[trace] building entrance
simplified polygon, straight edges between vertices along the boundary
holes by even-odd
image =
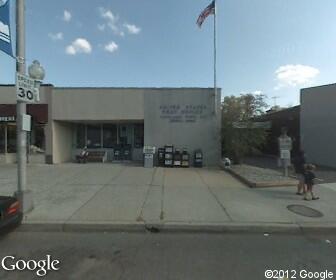
[[[144,123],[114,123],[102,124],[96,123],[94,124],[77,124],[76,128],[74,156],[82,149],[85,147],[90,151],[98,150],[99,151],[105,151],[107,154],[107,161],[133,160],[138,161],[142,160],[142,151],[144,143]]]

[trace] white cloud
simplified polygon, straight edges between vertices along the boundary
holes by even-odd
[[[314,80],[319,74],[320,73],[319,69],[315,68],[311,66],[296,64],[298,65],[287,64],[289,65],[284,65],[279,67],[275,72],[276,77],[278,84],[275,88],[275,90],[282,89],[280,88],[286,87],[290,87],[303,86],[309,84],[311,84]]]
[[[130,34],[136,34],[140,33],[141,29],[142,28],[135,26],[137,25],[130,24],[126,24],[128,23],[122,24],[120,21],[119,16],[115,14],[110,10],[100,7],[99,10],[100,15],[102,19],[104,19],[105,23],[103,24],[99,24],[97,28],[101,31],[105,31],[106,27],[110,29],[115,34],[121,36],[125,36],[125,31],[126,31]]]
[[[122,36],[124,36],[124,32],[121,29],[119,25],[119,17],[113,14],[113,12],[104,8],[100,7],[99,10],[101,18],[103,18],[106,22],[106,24],[100,25],[100,29],[98,25],[98,27],[100,30],[104,30],[106,26],[110,28],[115,34]]]
[[[66,47],[66,53],[70,55],[75,55],[79,53],[83,53],[88,54],[92,52],[92,48],[91,45],[86,39],[82,38],[77,38],[76,40],[72,42],[72,44]]]
[[[259,95],[263,95],[263,92],[260,90],[257,90],[253,91],[241,91],[240,94],[248,94]]]
[[[72,15],[68,10],[64,10],[63,15],[63,19],[65,22],[69,22],[71,20],[72,16]]]
[[[112,53],[118,50],[119,46],[114,42],[112,40],[109,44],[105,45],[104,49],[107,51]]]
[[[129,33],[132,34],[139,34],[141,30],[141,28],[136,26],[137,25],[129,24],[124,24],[124,25]]]
[[[100,8],[99,10],[100,10],[101,17],[109,21],[113,22],[117,22],[119,18],[112,13],[113,12],[104,8]]]
[[[54,41],[63,40],[64,36],[63,38],[63,33],[61,32],[57,32],[59,33],[50,33],[48,34],[49,38],[53,40]]]
[[[253,91],[252,94],[255,95],[263,95],[263,92],[260,90],[255,90],[257,91]]]

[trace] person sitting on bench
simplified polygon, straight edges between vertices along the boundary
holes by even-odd
[[[86,145],[78,156],[77,154],[77,162],[80,163],[85,163],[87,162],[87,158],[89,154],[88,150],[87,152],[87,148]]]

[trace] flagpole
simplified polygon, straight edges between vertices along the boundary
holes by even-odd
[[[215,107],[214,110],[215,115],[217,111],[217,27],[217,2],[218,1],[214,0],[215,9],[214,14],[214,105]]]

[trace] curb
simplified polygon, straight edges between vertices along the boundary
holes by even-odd
[[[304,224],[269,223],[239,223],[209,224],[197,224],[167,223],[162,224],[150,223],[146,224],[140,223],[55,223],[25,222],[16,229],[19,232],[53,232],[57,233],[66,232],[111,232],[142,233],[153,230],[152,232],[171,233],[217,233],[228,234],[232,233],[247,234],[259,233],[280,234],[304,234],[313,233],[315,234],[336,233],[336,224]]]
[[[23,222],[17,229],[17,231],[22,232],[145,232],[146,230],[144,224],[134,223],[55,223],[33,222]]]

